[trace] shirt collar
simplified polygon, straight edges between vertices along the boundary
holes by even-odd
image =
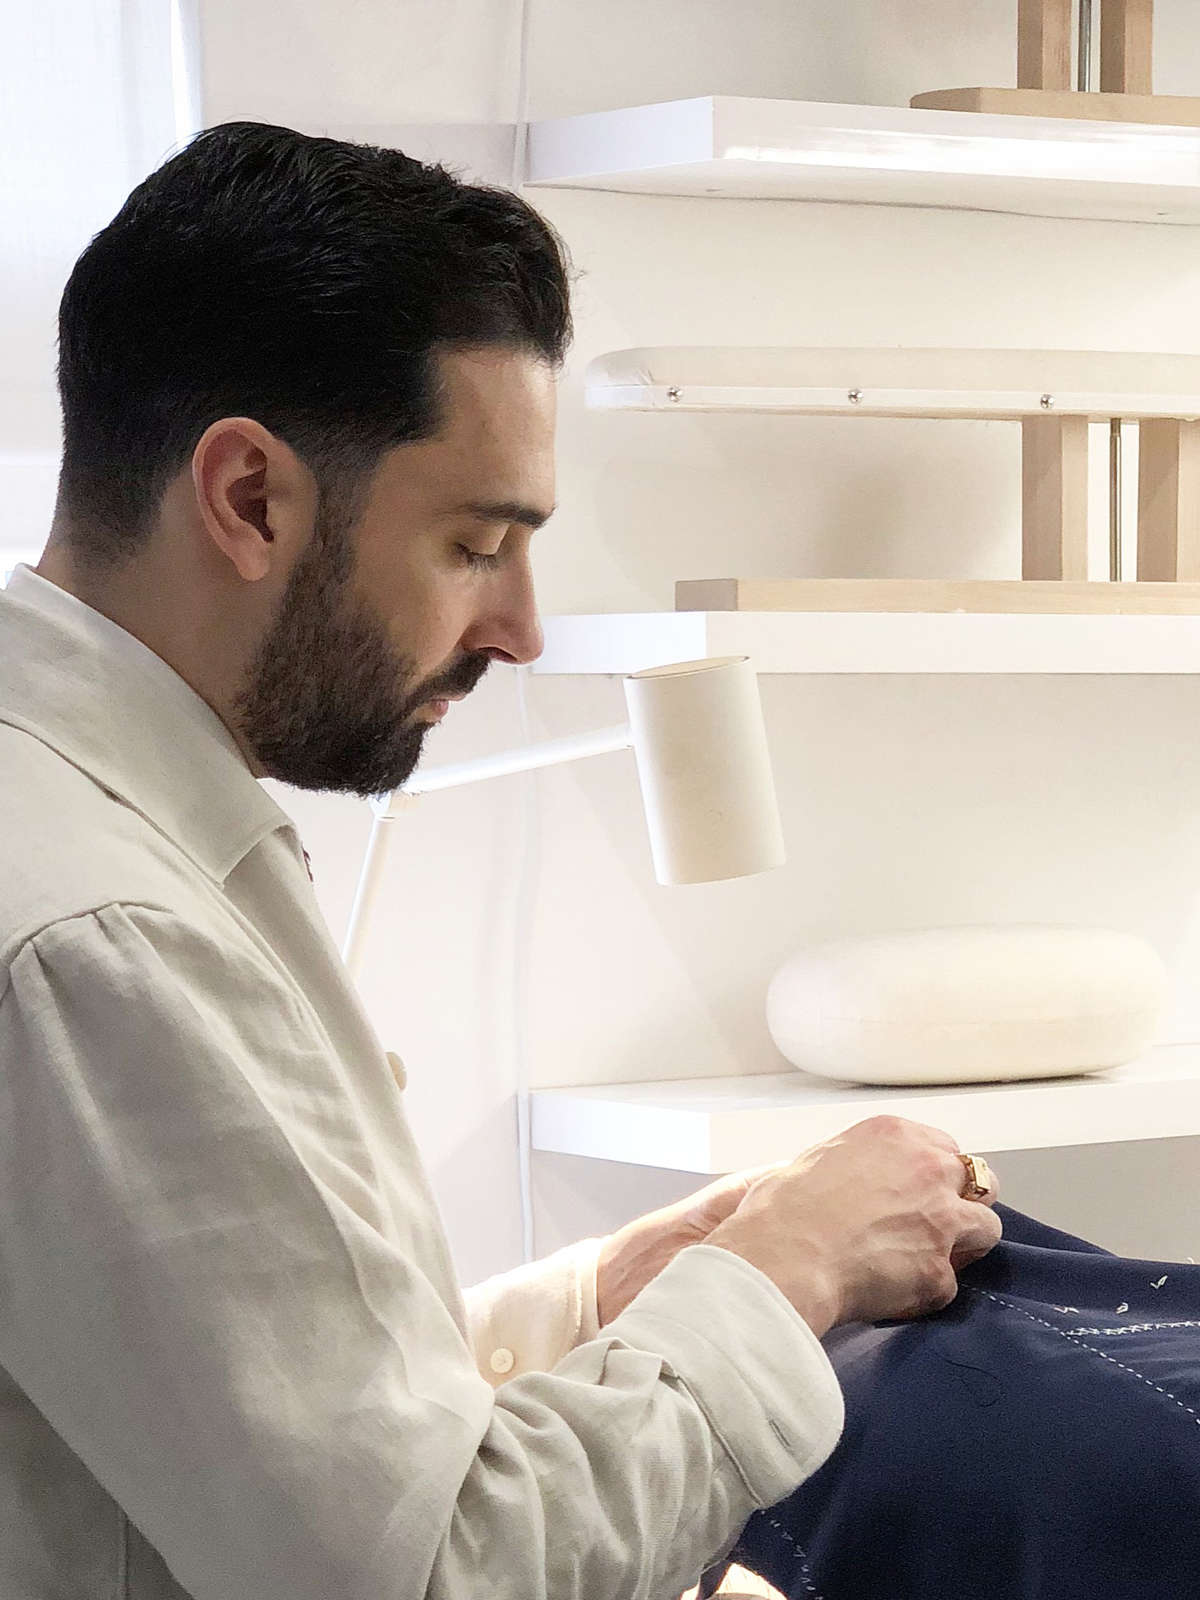
[[[254,777],[226,725],[174,669],[133,635],[65,590],[20,564],[0,594],[0,720],[32,734],[134,809],[179,846],[207,875],[222,883],[259,840],[283,826],[295,826]]]

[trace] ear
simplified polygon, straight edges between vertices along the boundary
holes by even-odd
[[[287,444],[251,418],[231,417],[212,423],[198,442],[192,456],[192,482],[200,519],[212,542],[245,582],[259,581],[273,570],[288,569],[311,536],[316,512],[317,492],[311,472]]]

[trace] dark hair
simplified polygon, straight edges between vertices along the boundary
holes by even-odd
[[[240,121],[204,131],[134,190],[114,220],[93,239],[75,265],[60,305],[59,382],[64,418],[64,451],[59,497],[74,548],[95,563],[121,562],[144,540],[168,480],[184,466],[204,429],[224,415],[249,415],[289,443],[313,470],[321,489],[361,481],[386,448],[433,434],[440,422],[435,355],[446,348],[489,344],[527,350],[558,366],[572,334],[564,248],[550,225],[512,191],[464,183],[441,166],[424,164],[397,151],[306,135],[281,127]]]

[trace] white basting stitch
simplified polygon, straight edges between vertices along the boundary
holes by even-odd
[[[1061,1337],[1136,1378],[1177,1405],[1192,1418],[1196,1425],[1200,1427],[1200,1413],[1173,1394],[1134,1369],[1123,1364],[1107,1353],[1083,1342],[1077,1338],[1007,1300],[988,1291],[980,1290],[968,1285],[961,1285],[974,1294],[980,1295],[1012,1310]]]
[[[1115,1337],[1145,1331],[1200,1328],[1200,1321],[1168,1321],[1126,1325],[1119,1327],[1082,1327],[1060,1331],[1069,1336],[1087,1335]]]
[[[792,1545],[801,1568],[800,1576],[804,1583],[807,1593],[817,1600],[824,1600],[811,1580],[812,1575],[808,1563],[806,1553],[787,1529],[775,1517],[767,1517],[769,1525],[778,1532]]]

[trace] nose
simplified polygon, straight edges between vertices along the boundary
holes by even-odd
[[[501,570],[494,586],[490,586],[485,605],[463,638],[463,650],[468,651],[489,652],[494,657],[513,664],[526,664],[538,659],[544,647],[544,636],[537,609],[532,572],[528,559],[522,559]]]

